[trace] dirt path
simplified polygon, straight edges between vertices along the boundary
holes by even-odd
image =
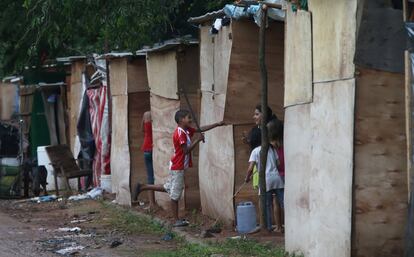
[[[162,250],[172,250],[176,249],[176,243],[161,240],[162,236],[158,233],[150,231],[146,233],[134,233],[130,231],[121,231],[118,227],[128,228],[129,224],[118,226],[122,220],[114,220],[115,216],[112,209],[107,209],[97,202],[93,201],[86,201],[71,203],[21,203],[14,201],[0,201],[0,257],[71,256],[110,257],[147,256],[147,253]],[[77,228],[81,231],[59,231],[65,228]],[[73,248],[66,253],[59,254],[58,250]]]
[[[41,256],[55,256],[54,254],[42,252],[37,248],[36,240],[42,232],[36,231],[33,226],[28,226],[24,223],[20,222],[13,218],[12,218],[5,214],[0,212],[0,256],[9,257],[17,257],[26,256],[30,257]]]

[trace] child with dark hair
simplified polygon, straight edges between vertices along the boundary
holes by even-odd
[[[266,184],[266,192],[264,192],[266,197],[266,217],[267,215],[266,226],[268,231],[272,231],[272,222],[273,212],[272,214],[273,206],[273,196],[275,195],[277,199],[281,209],[283,210],[284,206],[284,181],[281,172],[279,171],[280,163],[280,158],[278,154],[276,149],[277,143],[280,137],[280,125],[281,121],[277,120],[272,120],[267,124],[267,128],[269,133],[269,141],[270,145],[268,150],[265,174]],[[257,166],[259,171],[261,166],[260,157],[261,146],[254,148],[251,154],[249,161],[249,165],[246,177],[244,182],[249,182],[252,178],[254,167]],[[283,211],[280,215],[281,219],[278,223],[277,231],[283,232]],[[259,192],[260,194],[263,192]]]
[[[178,125],[173,134],[173,138],[174,154],[171,159],[169,167],[169,177],[166,183],[162,185],[138,184],[135,194],[133,198],[136,200],[139,194],[144,191],[152,191],[165,192],[169,194],[171,201],[171,206],[172,212],[176,221],[174,227],[187,226],[188,222],[184,220],[179,220],[178,209],[178,203],[184,188],[184,174],[186,169],[192,167],[192,163],[191,152],[200,142],[204,140],[203,132],[210,130],[219,126],[225,125],[224,122],[215,123],[210,125],[204,126],[197,130],[192,127],[192,117],[190,112],[186,110],[178,110],[176,113],[174,118]],[[195,133],[200,133],[196,140],[192,141],[192,138]]]

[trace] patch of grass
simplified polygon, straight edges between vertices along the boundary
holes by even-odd
[[[285,252],[282,248],[275,247],[268,245],[260,244],[252,240],[233,240],[229,239],[222,243],[213,243],[207,246],[202,246],[194,244],[190,244],[183,241],[181,241],[176,251],[161,251],[157,252],[147,253],[146,257],[195,257],[193,256],[202,257],[209,257],[213,254],[219,254],[230,257],[243,257],[247,256],[264,257],[285,257],[287,256]]]
[[[120,208],[117,208],[103,201],[101,203],[103,207],[108,214],[107,216],[109,225],[128,234],[139,234],[139,233],[160,235],[168,231],[158,223],[154,221],[149,218],[140,216],[132,211]]]

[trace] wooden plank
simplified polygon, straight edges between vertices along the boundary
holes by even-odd
[[[172,135],[177,125],[174,119],[174,114],[180,107],[180,101],[172,99],[168,99],[158,95],[151,93],[150,101],[153,124],[153,160],[155,180],[155,184],[164,184],[168,178],[169,172],[169,163],[173,152]],[[170,210],[170,199],[168,195],[164,193],[156,193],[155,196],[158,204],[165,209]]]
[[[169,99],[174,99],[178,100],[178,94],[177,96],[178,88],[177,65],[176,55],[176,51],[175,50],[169,51],[153,53],[148,53],[147,58],[147,70],[149,86],[152,93],[159,96]]]
[[[149,91],[149,87],[148,83],[146,65],[146,61],[144,57],[140,57],[130,60],[132,61],[128,61],[127,66],[128,88],[128,93],[143,92]]]
[[[407,181],[408,195],[412,194],[411,193],[411,187],[413,179],[412,180],[413,172],[413,146],[412,135],[413,131],[412,126],[412,111],[413,107],[412,98],[413,91],[412,90],[412,65],[409,51],[405,51],[405,115],[406,135],[407,169]]]
[[[260,92],[259,88],[260,76],[260,72],[258,60],[258,37],[259,29],[256,24],[250,21],[232,21],[232,36],[233,40],[227,88],[226,93],[226,102],[224,118],[228,123],[247,123],[252,121],[252,110],[260,101]],[[283,114],[283,104],[284,84],[283,79],[284,75],[284,24],[279,22],[272,22],[269,27],[266,36],[266,60],[268,69],[269,93],[269,104],[276,113]],[[215,70],[221,68],[215,66]]]
[[[130,164],[130,172],[131,190],[134,190],[138,182],[143,183],[147,183],[147,177],[146,168],[143,155],[141,148],[143,141],[144,136],[142,131],[141,126],[142,117],[145,112],[150,110],[150,97],[149,92],[138,92],[134,93],[128,93],[128,136],[129,140]],[[147,199],[147,194],[141,194],[139,198],[142,199]]]
[[[342,0],[338,1],[324,0],[309,0],[309,9],[312,14],[312,27],[313,39],[312,43],[313,49],[313,78],[314,82],[334,81],[333,80],[353,78],[354,74],[354,62],[356,23],[356,0]]]
[[[407,217],[407,204],[408,200],[407,187],[407,150],[405,121],[406,117],[403,111],[405,107],[404,96],[404,75],[395,73],[365,69],[359,69],[357,80],[355,123],[355,152],[354,175],[354,219],[353,256],[360,257],[366,256],[391,257],[403,256],[403,246],[405,226]]]
[[[354,78],[349,80],[314,84],[314,100],[311,105],[310,128],[312,132],[312,164],[310,172],[311,176],[309,182],[310,186],[309,197],[311,214],[309,222],[311,235],[310,244],[310,257],[332,256],[339,257],[349,257],[351,253],[351,231],[352,189],[354,126],[354,106],[355,84]]]
[[[128,138],[128,96],[123,95],[112,96],[112,104],[113,108],[112,117],[112,124],[111,163],[112,192],[116,194],[116,201],[118,204],[130,206],[131,205],[130,182],[130,156]]]
[[[218,128],[210,131],[205,134],[206,143],[200,145],[199,168],[200,193],[202,210],[204,214],[214,218],[219,218],[224,224],[232,224],[234,217],[233,197],[234,187],[234,154],[233,125]]]
[[[311,158],[312,160],[311,151],[313,142],[312,139],[312,132],[309,126],[311,123],[310,113],[311,105],[309,104],[286,107],[284,129],[285,133],[284,138],[285,164],[286,175],[285,182],[285,246],[287,251],[291,253],[297,252],[301,252],[308,256],[310,247],[310,240],[312,236],[310,229],[310,195]]]
[[[110,85],[111,89],[110,92],[112,96],[125,95],[123,96],[127,95],[128,89],[128,66],[127,59],[125,58],[121,58],[119,59],[112,59],[109,64],[109,73]]]
[[[284,76],[285,88],[284,105],[285,107],[293,105],[308,103],[312,102],[312,38],[311,16],[310,12],[299,10],[295,12],[292,11],[291,5],[288,5],[286,13],[286,20],[285,43],[286,47],[285,51]]]

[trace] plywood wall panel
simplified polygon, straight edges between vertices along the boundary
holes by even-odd
[[[0,120],[9,120],[13,117],[11,116],[16,112],[16,108],[18,104],[17,101],[17,85],[6,83],[1,83],[0,81]]]
[[[153,93],[151,93],[150,101],[153,124],[153,160],[155,180],[155,184],[163,184],[167,181],[169,173],[169,163],[173,152],[172,135],[177,125],[174,119],[174,114],[180,107],[180,101],[172,99],[168,99],[157,95]],[[168,195],[164,193],[156,193],[156,200],[159,205],[166,209],[170,209],[170,200]]]
[[[192,152],[192,159],[193,167],[188,169],[185,175],[185,188],[184,193],[185,209],[199,209],[201,205],[200,201],[199,180],[199,176],[198,172],[199,168],[199,149],[197,146]],[[197,117],[197,119],[199,122],[200,112],[201,96],[197,93],[191,93],[187,94],[191,107]],[[184,97],[180,97],[180,108],[189,110],[189,107]],[[192,125],[195,127],[195,124]]]
[[[289,5],[286,16],[286,25],[285,40],[286,44],[284,69],[285,69],[284,79],[285,83],[284,107],[288,106],[312,102],[312,96],[313,92],[312,85],[312,36],[311,13],[306,11],[300,10],[293,12],[291,6]],[[294,42],[300,42],[300,48]]]
[[[286,173],[285,182],[285,246],[287,251],[291,253],[296,252],[303,252],[307,257],[311,237],[309,224],[310,216],[310,194],[309,196],[310,187],[309,183],[311,174],[311,164],[312,132],[309,126],[311,124],[310,117],[311,104],[299,105],[286,108],[284,128],[285,133],[284,138],[285,164]]]
[[[255,107],[260,101],[260,69],[258,59],[258,49],[259,29],[257,25],[250,21],[237,21],[232,23],[232,50],[231,54],[229,75],[226,94],[225,120],[231,123],[248,123],[252,121],[252,113]],[[266,35],[266,59],[268,70],[269,104],[276,113],[283,114],[284,74],[284,24],[279,22],[272,22],[270,25]]]
[[[127,65],[128,89],[127,88],[128,93],[144,92],[149,91],[149,87],[148,83],[146,65],[146,59],[143,57],[139,57],[128,61]]]
[[[192,94],[196,94],[200,89],[200,61],[199,50],[198,46],[192,46],[183,48],[177,52],[177,68],[178,88],[185,90],[185,92]]]
[[[167,51],[165,52],[148,53],[147,58],[147,68],[148,80],[151,93],[169,99],[178,99],[178,78],[177,74],[178,70],[177,66],[176,51]]]
[[[128,78],[127,59],[126,58],[122,58],[118,59],[112,59],[109,65],[109,73],[111,93],[112,96],[123,95],[127,95],[128,91]]]
[[[229,79],[230,61],[231,56],[232,52],[233,36],[233,31],[231,26],[223,27],[219,34],[214,37],[214,59],[213,61],[214,65],[213,69],[214,85],[212,88],[208,88],[205,90],[211,90],[218,94],[226,94],[227,90],[227,84]]]
[[[79,116],[81,99],[82,99],[83,95],[82,77],[82,73],[84,68],[84,61],[78,61],[73,63],[72,62],[71,71],[71,83],[69,87],[68,94],[69,124],[69,130],[70,140],[69,140],[71,148],[74,154],[78,154],[74,150],[77,133],[77,124]]]
[[[253,125],[242,125],[240,126],[234,126],[234,135],[235,157],[235,178],[234,187],[236,192],[243,184],[247,173],[246,172],[249,165],[250,150],[250,146],[244,143],[242,139],[244,132],[249,132],[252,126]],[[249,201],[253,202],[255,205],[257,210],[259,210],[258,200],[259,200],[258,194],[258,190],[253,189],[252,183],[247,183],[249,184],[244,185],[234,200],[235,206],[240,202]]]
[[[357,257],[373,256],[384,257],[403,256],[403,239],[407,214],[407,187],[405,133],[404,96],[404,75],[396,73],[366,69],[360,69],[357,79],[355,129],[354,212],[354,222],[353,255]]]
[[[357,0],[340,0],[336,1],[326,0],[309,0],[309,10],[312,14],[312,34],[313,38],[312,42],[313,50],[313,78],[314,82],[334,81],[333,80],[353,78],[355,69],[353,61],[354,61],[356,34],[356,12]]]
[[[150,110],[150,96],[149,92],[138,92],[136,93],[128,93],[128,129],[129,147],[131,163],[130,172],[131,190],[134,190],[138,183],[147,183],[147,176],[143,153],[141,150],[141,147],[143,143],[144,135],[141,125],[143,113]],[[140,199],[146,199],[147,194],[140,194]]]
[[[200,71],[201,91],[212,91],[214,86],[214,60],[215,46],[214,42],[216,38],[209,33],[210,27],[208,26],[201,26],[200,29]]]
[[[111,155],[111,168],[112,190],[116,195],[116,201],[118,204],[130,206],[131,205],[130,182],[130,158],[128,134],[128,96],[126,95],[112,96],[112,132]]]

